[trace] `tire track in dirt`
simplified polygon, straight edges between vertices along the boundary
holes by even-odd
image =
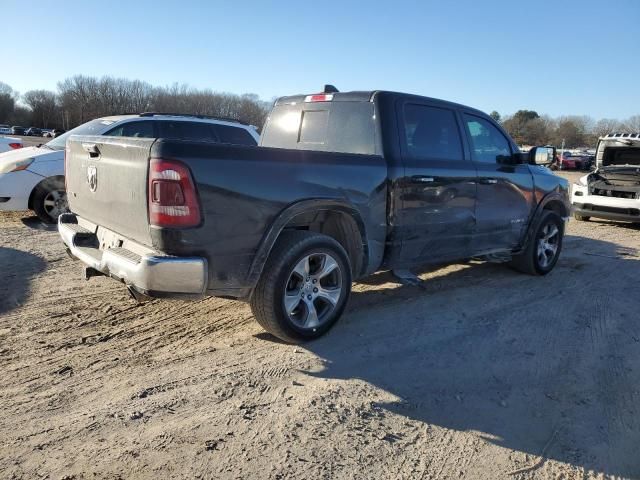
[[[34,253],[47,260],[47,271],[30,278],[30,293],[25,302],[0,317],[0,399],[5,415],[0,416],[0,470],[18,478],[82,476],[89,471],[100,477],[302,478],[575,478],[634,477],[637,471],[638,405],[640,330],[637,320],[637,301],[622,294],[637,281],[637,262],[629,255],[639,248],[638,231],[594,222],[569,225],[571,237],[557,270],[545,278],[528,278],[490,264],[457,265],[424,271],[425,288],[401,287],[382,274],[353,287],[355,294],[344,319],[324,340],[295,348],[269,340],[254,323],[247,305],[215,298],[194,303],[156,301],[134,307],[123,288],[109,279],[81,280],[78,265],[65,257],[55,232],[32,230],[17,221],[7,226],[0,217],[0,245]],[[564,421],[540,468],[514,477],[505,474],[536,461],[544,440],[539,438],[555,414]],[[480,382],[466,374],[480,362]],[[585,250],[614,257],[585,256]],[[529,433],[536,442],[522,441]]]

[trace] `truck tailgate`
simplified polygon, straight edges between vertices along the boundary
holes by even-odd
[[[72,137],[67,141],[66,160],[66,184],[70,210],[88,221],[118,233],[123,236],[147,245],[152,243],[148,224],[147,193],[148,166],[150,151],[155,139],[145,139],[92,136]]]

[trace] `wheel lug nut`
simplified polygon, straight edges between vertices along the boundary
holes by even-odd
[[[318,291],[318,288],[314,288],[313,291],[315,293],[319,292]]]
[[[307,297],[308,300],[311,300],[312,298],[311,294],[310,296],[309,294]]]
[[[317,283],[317,279],[313,279],[313,283],[316,284]]]

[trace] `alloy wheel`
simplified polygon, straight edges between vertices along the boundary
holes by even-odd
[[[547,223],[541,231],[538,238],[537,257],[540,267],[547,268],[553,261],[558,251],[560,236],[559,228],[554,223]]]
[[[299,328],[315,330],[329,320],[339,301],[343,290],[342,273],[336,259],[327,253],[313,253],[305,256],[297,263],[290,274],[286,283],[283,300],[285,312],[293,323]]]
[[[43,201],[44,207],[45,212],[55,221],[62,213],[66,213],[68,210],[67,196],[65,190],[53,190],[48,192]]]

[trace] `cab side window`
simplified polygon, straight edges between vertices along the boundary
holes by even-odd
[[[138,121],[136,122],[127,122],[116,127],[104,134],[107,136],[130,137],[143,138],[156,138],[152,121]]]
[[[488,121],[480,117],[468,114],[464,114],[464,118],[467,130],[470,138],[472,155],[474,161],[482,163],[504,163],[510,158],[512,154],[509,142],[503,134],[493,125]]]
[[[461,140],[457,122],[453,111],[448,109],[414,104],[409,104],[404,107],[404,120],[406,149],[411,158],[422,159],[429,158],[460,161],[464,160]]]

